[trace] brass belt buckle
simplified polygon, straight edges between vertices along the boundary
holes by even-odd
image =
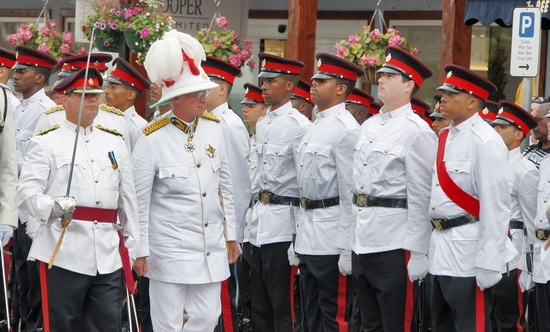
[[[543,229],[537,229],[536,232],[537,238],[540,240],[545,240],[545,233]]]
[[[366,200],[366,195],[357,195],[357,204],[359,207],[363,207],[367,206],[366,204],[367,198]]]
[[[262,192],[260,197],[260,201],[265,205],[269,202],[269,194],[266,192]]]
[[[307,199],[303,197],[301,197],[300,200],[301,207],[306,210],[307,210],[306,203],[307,203]]]
[[[441,223],[443,221],[440,219],[432,219],[432,223],[435,229],[441,232],[444,230]]]

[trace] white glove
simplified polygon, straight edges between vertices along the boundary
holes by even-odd
[[[64,214],[64,212],[61,206],[58,202],[54,202],[50,216],[50,217],[59,218],[63,216]]]
[[[520,276],[518,281],[521,291],[524,292],[531,289],[535,286],[533,280],[532,274],[530,274],[526,271],[520,271]]]
[[[409,278],[411,282],[423,278],[429,271],[429,264],[428,260],[427,255],[415,251],[411,251],[411,255],[407,265],[407,269]]]
[[[2,246],[5,246],[13,236],[13,227],[9,225],[0,225],[0,238],[2,242]]]
[[[287,251],[288,260],[290,265],[293,266],[298,266],[299,262],[299,258],[297,256],[294,251],[293,243],[291,243],[288,250]]]
[[[76,198],[69,196],[55,196],[51,198],[55,201],[55,202],[52,208],[51,217],[63,217],[67,220],[71,220],[76,207]]]
[[[500,272],[501,271],[495,271],[479,268],[478,269],[476,276],[476,282],[478,286],[482,291],[493,286],[499,282],[501,280],[502,276]]]
[[[349,275],[352,273],[351,250],[347,250],[343,249],[340,254],[338,262],[338,266],[339,270],[344,276]]]

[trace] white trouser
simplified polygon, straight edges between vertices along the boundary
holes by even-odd
[[[152,324],[155,332],[206,332],[213,331],[218,321],[221,311],[221,282],[202,284],[183,284],[169,283],[158,281],[151,279],[149,291],[150,295]],[[189,317],[184,327],[183,320],[184,309]]]

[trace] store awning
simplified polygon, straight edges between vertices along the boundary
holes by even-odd
[[[513,22],[513,12],[514,8],[523,7],[532,7],[538,2],[534,0],[467,0],[465,14],[465,25],[472,25],[479,22],[484,26],[488,26],[494,22],[501,26],[510,27]],[[542,29],[546,30],[550,29],[550,8],[547,8],[546,11],[542,10]]]

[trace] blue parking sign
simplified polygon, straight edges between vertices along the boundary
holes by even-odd
[[[520,19],[519,36],[523,38],[530,38],[534,37],[535,31],[535,14],[532,12],[524,12],[520,14]]]

